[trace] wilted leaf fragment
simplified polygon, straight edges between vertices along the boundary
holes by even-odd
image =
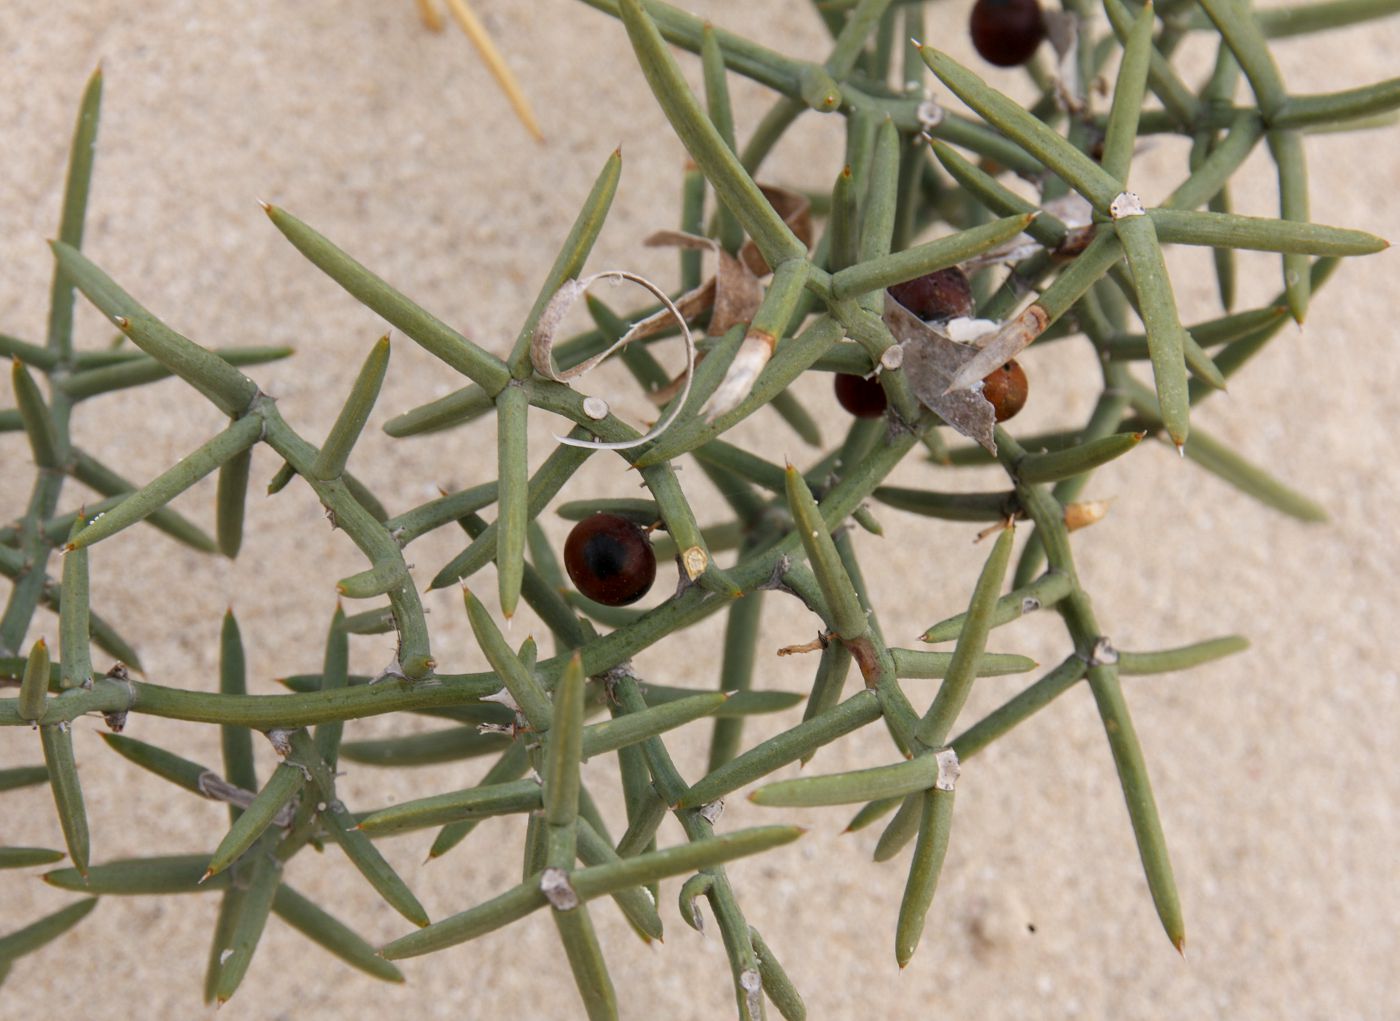
[[[978,388],[945,392],[963,367],[979,353],[976,348],[954,342],[947,335],[920,320],[886,294],[883,319],[904,351],[903,369],[917,398],[958,432],[974,440],[994,455],[997,450],[994,439],[995,411]]]

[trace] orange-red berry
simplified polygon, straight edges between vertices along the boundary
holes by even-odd
[[[656,556],[644,530],[632,521],[618,515],[600,512],[582,520],[571,531],[564,546],[564,563],[568,574],[580,593],[594,601],[609,606],[625,606],[642,598],[652,586],[656,573]]]
[[[983,396],[992,404],[997,422],[1003,422],[1015,416],[1024,406],[1028,397],[1028,380],[1024,370],[1014,358],[983,379]]]
[[[887,407],[887,397],[877,378],[867,378],[853,374],[837,373],[835,377],[834,387],[838,401],[844,409],[854,416],[860,418],[877,418],[884,414]]]
[[[973,44],[978,53],[990,63],[1003,67],[1011,67],[1027,63],[1046,35],[1046,27],[1038,0],[977,0],[971,13],[970,28]]]
[[[974,306],[970,284],[966,274],[959,268],[954,266],[932,272],[917,278],[896,284],[887,289],[890,296],[917,317],[925,321],[940,321],[972,315]]]

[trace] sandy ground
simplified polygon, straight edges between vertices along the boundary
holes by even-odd
[[[920,953],[902,974],[889,951],[906,861],[871,864],[876,830],[843,836],[844,812],[768,813],[732,798],[726,826],[797,817],[812,829],[798,844],[731,870],[745,906],[819,1017],[1380,1019],[1400,1014],[1395,750],[1400,718],[1393,617],[1400,563],[1391,534],[1400,488],[1389,432],[1398,422],[1396,254],[1348,263],[1309,315],[1195,420],[1330,508],[1331,523],[1308,527],[1269,512],[1155,444],[1098,473],[1089,495],[1116,499],[1107,521],[1076,539],[1081,568],[1106,628],[1120,648],[1149,649],[1239,631],[1255,642],[1250,654],[1187,674],[1127,682],[1170,843],[1189,930],[1185,961],[1164,940],[1151,908],[1093,700],[1078,688],[965,770],[947,866]],[[259,196],[285,205],[478,342],[505,351],[594,174],[619,142],[626,156],[622,188],[590,266],[639,268],[673,280],[673,259],[639,247],[646,233],[675,223],[681,154],[635,67],[619,25],[577,3],[478,4],[541,113],[547,144],[528,139],[463,38],[427,34],[404,2],[231,3],[10,0],[0,7],[0,330],[41,339],[51,270],[43,239],[54,234],[71,118],[86,75],[101,60],[108,84],[87,251],[173,327],[209,345],[294,343],[297,358],[251,372],[309,439],[323,436],[381,323],[300,258],[258,211]],[[316,669],[336,579],[363,567],[344,535],[329,531],[310,492],[296,483],[277,499],[254,499],[244,551],[236,563],[194,554],[146,528],[127,531],[93,556],[94,603],[137,642],[152,681],[212,689],[220,612],[232,604],[246,634],[253,690],[272,694],[276,675]],[[579,1016],[580,1010],[551,926],[542,914],[478,942],[408,964],[402,988],[360,977],[275,920],[226,1018]],[[16,965],[0,995],[0,1018],[210,1018],[199,995],[214,898],[110,900],[71,935]],[[459,385],[450,371],[398,337],[388,384],[353,466],[396,510],[492,474],[490,426],[391,442],[377,428],[392,414]],[[857,538],[885,632],[901,643],[964,605],[982,555],[969,526],[937,525],[885,509],[885,539]],[[227,825],[222,808],[187,798],[108,754],[85,719],[77,735],[98,861],[142,853],[209,850]],[[676,914],[674,881],[663,890],[666,945],[643,950],[610,907],[595,912],[627,1018],[717,1018],[733,1011],[720,939],[691,932]],[[76,439],[133,479],[148,480],[221,426],[216,412],[172,382],[86,405],[75,418]],[[1312,138],[1314,218],[1400,238],[1400,165],[1394,132]],[[434,918],[496,894],[518,878],[517,828],[496,822],[444,860],[422,868],[426,834],[384,843]],[[1394,73],[1400,20],[1278,47],[1283,73],[1300,92],[1353,86]],[[407,928],[334,852],[295,860],[289,878],[377,942]],[[1081,344],[1030,353],[1035,390],[1021,433],[1082,421],[1095,372]],[[805,6],[710,2],[704,12],[794,54],[823,53],[822,28]],[[823,188],[838,169],[837,123],[811,115],[771,162],[766,178]],[[468,765],[415,773],[349,769],[344,796],[356,808],[465,785],[478,770]],[[800,691],[814,664],[766,655],[811,635],[815,622],[791,600],[768,599],[759,683]],[[658,682],[713,685],[717,619],[640,657],[637,667]],[[62,845],[47,792],[36,788],[4,796],[0,843]],[[430,597],[438,659],[448,671],[479,665],[454,594]],[[0,930],[10,930],[71,900],[25,874],[0,886]],[[218,741],[209,729],[133,718],[128,732],[213,763]],[[1053,664],[1065,649],[1055,621],[1044,618],[998,634],[993,645]],[[0,436],[0,518],[19,513],[29,484],[28,448]],[[1197,254],[1171,264],[1188,320],[1212,315],[1209,263]],[[597,457],[560,498],[632,495],[621,460]],[[874,731],[820,753],[815,770],[888,762],[889,745]],[[770,418],[740,433],[770,457],[810,457],[798,438]],[[1258,305],[1278,288],[1276,259],[1244,260],[1242,306]],[[1266,162],[1253,159],[1240,209],[1267,214],[1274,198]],[[962,55],[966,3],[947,3],[930,37]],[[412,547],[421,583],[457,548],[445,533]],[[16,730],[0,739],[0,765],[37,760],[37,740]],[[706,726],[674,740],[683,773],[699,775]],[[734,82],[743,134],[766,106],[762,88]],[[682,474],[704,520],[719,519],[719,501],[693,469]],[[385,638],[363,638],[353,648],[357,668],[381,667],[391,650]],[[842,421],[820,379],[801,388],[836,436]],[[181,498],[180,509],[212,529],[212,483]],[[978,686],[969,721],[1017,689],[1007,678]],[[84,308],[79,343],[100,347],[111,331]],[[545,456],[556,422],[534,422],[532,463]],[[263,449],[254,460],[255,493],[278,466]],[[794,714],[752,723],[753,740],[794,723]],[[1134,180],[1150,202],[1170,183],[1147,172]],[[1180,165],[1170,145],[1144,155],[1146,168]],[[346,728],[352,738],[404,728],[374,720]],[[930,467],[910,464],[899,479],[938,485]],[[612,786],[608,763],[587,766],[596,790]],[[54,618],[40,617],[30,638],[57,635]]]

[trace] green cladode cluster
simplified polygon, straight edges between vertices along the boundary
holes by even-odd
[[[462,389],[390,421],[395,437],[453,428],[495,412],[499,479],[392,514],[344,468],[388,369],[388,340],[376,343],[324,446],[308,443],[239,367],[286,356],[286,349],[206,349],[168,328],[80,252],[102,82],[89,83],[74,138],[45,345],[0,335],[0,352],[12,359],[16,410],[0,411],[0,429],[26,432],[37,472],[25,516],[0,531],[0,570],[12,582],[0,627],[0,679],[18,693],[0,702],[8,742],[39,736],[44,764],[0,771],[0,789],[49,782],[72,864],[44,877],[87,898],[0,939],[0,978],[19,957],[68,930],[105,895],[220,891],[205,996],[224,1002],[237,990],[271,912],[375,977],[402,979],[392,960],[434,952],[546,909],[554,920],[589,1017],[615,1017],[615,993],[590,922],[589,902],[610,895],[644,941],[661,936],[656,882],[682,875],[681,914],[698,928],[696,898],[707,898],[730,958],[740,1017],[763,1017],[765,996],[787,1019],[805,1016],[800,996],[744,911],[723,863],[797,839],[800,829],[780,824],[726,832],[714,824],[719,800],[856,731],[890,745],[887,767],[764,784],[751,797],[766,806],[859,805],[852,827],[886,821],[877,860],[915,844],[894,936],[901,967],[916,949],[948,841],[959,765],[1082,680],[1102,717],[1154,903],[1171,942],[1183,946],[1183,921],[1142,752],[1122,692],[1122,677],[1182,669],[1244,648],[1236,636],[1145,654],[1113,649],[1077,576],[1066,516],[1094,468],[1159,435],[1200,466],[1289,515],[1316,521],[1322,510],[1189,423],[1189,415],[1305,307],[1341,257],[1379,251],[1381,238],[1308,222],[1304,134],[1390,124],[1400,80],[1328,95],[1290,95],[1266,40],[1392,14],[1397,0],[1328,0],[1256,14],[1236,0],[1102,5],[1066,0],[1077,45],[1055,70],[1042,58],[1026,68],[1041,97],[1026,110],[927,45],[923,3],[837,0],[816,4],[835,40],[825,60],[794,60],[653,0],[588,0],[622,20],[655,95],[696,164],[683,185],[682,230],[704,235],[707,189],[715,196],[709,230],[732,253],[748,238],[774,272],[750,321],[704,341],[691,392],[668,432],[620,454],[638,470],[650,499],[550,504],[593,450],[561,444],[529,475],[525,421],[536,410],[573,420],[573,439],[636,440],[637,431],[533,367],[530,346],[545,305],[583,266],[618,185],[620,156],[609,156],[507,357],[498,357],[453,330],[289,213],[269,206],[271,221],[316,267],[463,377]],[[330,621],[322,673],[286,678],[291,694],[248,696],[238,624],[224,619],[219,693],[147,684],[119,668],[94,677],[90,642],[140,671],[136,651],[88,606],[88,558],[97,542],[143,521],[196,548],[235,556],[240,545],[252,447],[263,442],[286,462],[270,492],[300,476],[369,564],[337,589],[372,609]],[[886,475],[908,456],[952,466],[989,462],[982,446],[946,447],[947,431],[890,352],[898,342],[882,315],[884,287],[997,249],[1024,230],[1032,239],[1008,270],[978,273],[982,318],[1005,322],[991,343],[1081,337],[1099,353],[1103,390],[1081,430],[1030,437],[995,431],[1005,489],[974,494],[882,487]],[[965,613],[930,627],[925,642],[954,642],[952,653],[887,646],[845,526],[875,529],[869,499],[930,517],[1001,525]],[[229,802],[231,828],[210,854],[92,863],[70,724],[102,712],[111,749],[191,792]],[[229,427],[140,488],[70,442],[69,418],[85,400],[175,374],[229,415]],[[535,519],[550,508],[575,519],[605,508],[663,524],[657,551],[680,558],[685,582],[650,612],[591,605],[570,589]],[[489,611],[465,589],[466,610],[491,672],[440,673],[403,548],[432,529],[460,527],[470,539],[431,586],[458,585],[494,561],[505,616],[524,598],[552,632],[553,657],[509,645]],[[374,846],[380,835],[440,826],[431,855],[447,854],[484,818],[511,813],[527,830],[521,883],[435,922]],[[872,373],[878,368],[890,409],[882,420],[854,419],[843,442],[801,470],[725,441],[726,430],[752,414],[777,412],[806,437],[813,423],[786,387],[804,372]],[[820,657],[800,723],[752,747],[742,741],[743,716],[792,708],[797,696],[750,689],[764,591],[792,594],[821,619]],[[810,252],[752,177],[789,125],[802,116],[844,116],[846,171],[813,206],[826,227]],[[282,881],[282,864],[306,846],[337,843],[375,889],[417,928],[377,949]],[[988,716],[954,733],[974,677],[1031,670],[1028,658],[985,651],[990,631],[1036,608],[1053,609],[1065,624],[1065,659]],[[377,810],[352,811],[335,796],[337,759],[409,767],[471,756],[495,758],[479,785]],[[641,683],[629,658],[719,611],[729,615],[718,686],[710,693]],[[1161,252],[1167,243],[1213,246],[1223,315],[1182,326]],[[1193,143],[1178,186],[1160,207],[1142,209],[1125,194],[1136,142],[1150,133],[1184,134]],[[223,764],[219,770],[116,733],[131,712],[219,726]],[[1261,143],[1278,166],[1280,218],[1231,215],[1229,179]],[[1234,249],[1281,252],[1281,296],[1265,308],[1232,311]],[[628,829],[611,835],[578,769],[585,757],[617,753]],[[396,712],[430,713],[455,725],[423,736],[341,743],[343,721]],[[777,338],[751,389],[716,418],[704,410],[746,338]],[[737,149],[725,78],[731,71],[770,86],[778,95],[744,149]],[[704,717],[716,720],[707,775],[686,780],[667,753],[665,732]],[[701,529],[674,468],[688,454],[728,499],[733,519]],[[630,319],[589,298],[597,328],[553,347],[560,368],[579,364],[622,336]],[[71,326],[76,288],[137,347],[75,351]],[[378,678],[347,674],[349,635],[392,631],[399,639],[394,663]],[[218,471],[215,539],[166,506],[180,492]],[[1214,71],[1195,88],[1172,66],[1177,44],[1194,32],[1218,38]],[[17,653],[40,605],[59,614],[59,660],[41,640],[25,658]],[[619,355],[645,388],[669,382],[644,341]],[[706,105],[685,86],[667,42],[701,54]],[[1107,114],[1076,100],[1121,52]],[[260,786],[253,769],[254,732],[270,738],[284,761]],[[0,868],[57,862],[59,850],[4,847]],[[70,476],[107,497],[62,513],[60,491]],[[911,703],[903,678],[943,678],[931,705]],[[1071,192],[1093,209],[1089,227],[1053,215]],[[1034,528],[1006,589],[1015,520]],[[698,251],[682,252],[680,292],[700,285]],[[661,849],[654,836],[671,812],[688,841]],[[1031,203],[1002,183],[1012,172],[1037,184],[1043,200]],[[958,96],[977,117],[942,111],[937,96]],[[1150,361],[1152,387],[1133,373]],[[62,548],[61,579],[47,572]]]

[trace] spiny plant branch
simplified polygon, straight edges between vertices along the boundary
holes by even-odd
[[[1103,502],[1079,502],[1095,470],[1160,435],[1200,466],[1289,516],[1320,521],[1323,509],[1192,424],[1190,415],[1309,305],[1341,258],[1378,251],[1387,243],[1362,231],[1309,223],[1303,134],[1373,126],[1400,105],[1397,81],[1322,95],[1291,95],[1269,53],[1268,40],[1394,13],[1394,0],[1338,0],[1257,14],[1221,1],[1141,7],[1105,0],[1110,30],[1096,30],[1084,0],[1067,2],[1078,59],[1055,72],[1028,68],[1040,96],[1025,109],[922,38],[923,4],[870,0],[818,4],[834,40],[823,60],[792,58],[653,0],[587,0],[621,21],[656,99],[693,160],[681,193],[680,287],[672,301],[708,331],[688,380],[673,382],[649,349],[678,330],[651,306],[621,314],[588,297],[595,328],[547,346],[557,372],[539,373],[530,353],[552,298],[582,273],[620,182],[621,153],[609,155],[504,358],[456,331],[284,209],[265,206],[272,223],[315,267],[464,379],[457,391],[391,418],[385,431],[410,438],[495,417],[498,479],[392,513],[347,469],[389,368],[389,338],[374,343],[328,438],[318,447],[299,434],[243,368],[287,356],[287,348],[208,349],[174,332],[80,251],[102,86],[96,73],[81,102],[62,214],[46,344],[0,335],[17,401],[0,430],[25,432],[37,471],[24,516],[0,530],[0,571],[13,582],[0,622],[0,682],[19,689],[0,703],[0,726],[38,728],[45,765],[0,771],[0,790],[48,781],[73,867],[47,873],[52,885],[96,896],[221,891],[206,975],[206,1000],[233,996],[273,913],[367,974],[402,981],[391,960],[434,952],[549,910],[589,1017],[616,1017],[618,999],[586,905],[610,895],[643,941],[661,937],[657,882],[682,875],[681,916],[697,929],[704,896],[722,933],[740,1018],[764,1017],[764,994],[787,1019],[805,1016],[802,1000],[748,916],[724,864],[796,840],[801,830],[780,824],[723,832],[722,799],[757,782],[750,799],[771,807],[859,804],[851,830],[890,816],[874,855],[880,862],[915,844],[894,934],[897,964],[913,960],[949,843],[958,774],[974,756],[1083,680],[1096,701],[1158,916],[1173,945],[1184,947],[1183,913],[1122,678],[1185,669],[1244,649],[1236,635],[1136,654],[1114,648],[1077,573],[1069,533],[1102,517]],[[239,553],[253,447],[263,442],[284,462],[268,492],[302,478],[367,564],[335,585],[340,596],[374,605],[331,618],[321,672],[283,677],[288,694],[248,695],[242,638],[231,611],[222,622],[218,691],[141,681],[134,648],[89,607],[88,567],[102,540],[144,521],[202,552]],[[70,728],[94,712],[118,732],[133,712],[220,727],[221,769],[115,733],[112,750],[190,793],[229,803],[230,827],[210,853],[93,863]],[[928,627],[923,642],[955,642],[951,653],[889,644],[850,530],[881,531],[871,501],[912,514],[984,525],[997,536],[962,613]],[[85,401],[175,375],[229,416],[229,426],[139,488],[71,441],[70,418]],[[374,846],[380,836],[439,826],[429,857],[450,853],[486,817],[513,816],[526,832],[520,883],[436,922]],[[1101,360],[1101,387],[1082,428],[1032,438],[995,425],[986,379],[1027,346],[1083,337]],[[551,508],[571,521],[608,513],[678,564],[678,591],[645,612],[591,598],[545,539],[539,520]],[[376,949],[282,880],[285,862],[325,840],[338,844],[380,897],[421,928]],[[817,639],[782,651],[813,654],[814,675],[800,723],[748,745],[745,717],[791,709],[801,697],[752,687],[768,591],[793,596],[816,616]],[[490,671],[440,672],[404,547],[432,531],[458,526],[468,544],[434,572],[430,588],[462,585],[467,617]],[[828,194],[789,201],[754,175],[794,122],[808,112],[845,119],[845,166]],[[495,759],[477,786],[355,812],[337,797],[336,763],[421,767],[476,756]],[[963,707],[978,677],[1033,670],[1028,657],[988,649],[997,631],[1042,608],[1064,622],[1065,658],[981,720],[965,725]],[[728,615],[716,692],[642,681],[631,658],[718,612]],[[649,438],[561,377],[631,335],[618,356],[672,424]],[[833,447],[789,385],[810,372],[874,377],[875,418],[856,418]],[[1184,326],[1162,254],[1170,243],[1213,247],[1222,314]],[[1162,205],[1147,208],[1128,187],[1138,141],[1168,131],[1191,140],[1188,165]],[[870,769],[772,782],[775,772],[877,723],[888,733],[892,761]],[[982,316],[918,317],[885,291],[960,266],[970,270]],[[555,501],[593,452],[574,441],[614,443],[646,494]],[[729,439],[734,425],[771,408],[819,452],[808,462],[784,465]],[[1231,213],[1229,183],[1261,142],[1278,170],[1279,219]],[[504,619],[523,602],[549,627],[554,654],[511,642],[466,583],[492,562]],[[996,463],[1006,482],[984,493],[885,484],[917,449],[931,473]],[[1234,250],[1279,252],[1284,276],[1277,300],[1235,312]],[[626,832],[614,839],[579,768],[590,755],[618,754]],[[91,896],[0,939],[0,969],[75,926],[96,903]],[[80,351],[72,335],[75,287],[140,350]],[[448,720],[445,730],[342,744],[344,721],[409,712]],[[768,85],[778,96],[744,147],[736,140],[728,73]],[[704,718],[714,721],[706,774],[687,781],[676,768],[665,735]],[[723,494],[730,518],[702,525],[675,468],[688,455]],[[1172,62],[1178,40],[1192,31],[1219,37],[1215,70],[1195,88]],[[174,496],[218,472],[214,538],[169,508]],[[350,636],[395,632],[395,659],[375,676],[349,674]],[[526,428],[539,412],[563,417],[572,429],[530,475]],[[20,654],[40,604],[59,613],[58,661],[44,640]],[[686,86],[668,43],[700,55],[705,104]],[[103,494],[102,502],[60,513],[63,482],[71,476]],[[50,865],[61,851],[0,847],[0,866]],[[260,783],[252,761],[255,730],[271,741],[282,762]],[[1121,53],[1108,110],[1092,109],[1092,80]],[[678,819],[686,842],[661,848],[655,837],[667,813]],[[976,115],[944,111],[927,73]],[[1039,186],[1035,202],[998,180],[1011,171]],[[95,676],[90,643],[126,662]],[[1017,521],[1032,528],[1012,568]],[[702,279],[703,249],[720,261],[714,279]],[[977,442],[949,447],[946,426]],[[65,550],[59,579],[48,572],[54,551]],[[905,682],[940,678],[931,694]],[[1234,101],[1242,77],[1255,103]],[[811,238],[809,205],[825,229]],[[853,663],[863,683],[845,692]]]

